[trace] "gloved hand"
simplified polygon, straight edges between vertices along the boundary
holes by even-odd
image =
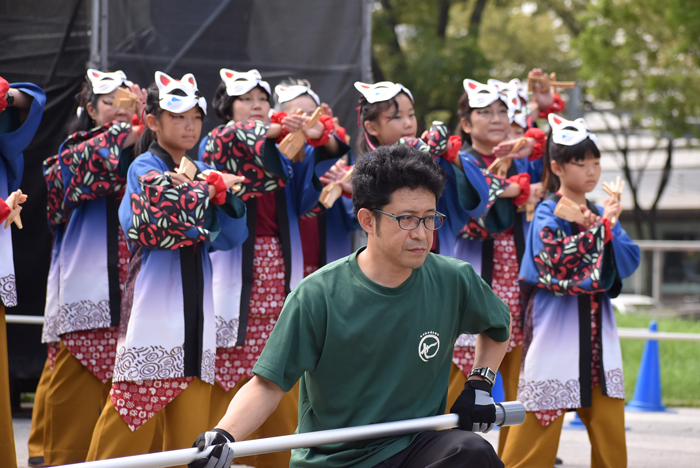
[[[198,459],[188,464],[188,468],[229,468],[234,457],[233,450],[226,444],[230,442],[234,442],[234,439],[226,430],[215,428],[211,430],[201,433],[194,442],[193,447],[197,447],[201,452],[212,445],[216,446],[208,456]]]
[[[449,412],[459,414],[459,429],[469,431],[489,432],[494,427],[496,418],[496,408],[491,394],[492,388],[487,382],[478,380],[470,380],[465,383],[464,389],[451,408]]]

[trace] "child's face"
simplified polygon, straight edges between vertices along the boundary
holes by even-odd
[[[502,101],[498,100],[486,107],[479,109],[474,109],[471,114],[470,120],[462,119],[462,127],[465,133],[469,133],[473,141],[485,146],[494,146],[505,140],[508,135],[510,124],[506,105]]]
[[[92,119],[97,127],[102,126],[113,121],[131,123],[133,115],[133,113],[126,110],[114,107],[114,97],[116,93],[116,89],[110,93],[97,96],[97,105],[93,108],[92,103],[88,103],[86,107],[88,114]]]
[[[201,134],[203,117],[201,109],[197,106],[183,113],[172,113],[164,110],[159,119],[155,119],[150,114],[147,121],[150,128],[156,132],[159,144],[168,151],[179,152],[184,152],[193,148],[197,143]],[[155,123],[155,128],[150,124]]]
[[[232,115],[234,121],[239,122],[250,120],[258,120],[263,122],[267,122],[269,118],[270,104],[268,96],[263,90],[256,86],[250,91],[234,100],[232,107]]]
[[[411,138],[415,138],[417,130],[417,123],[413,104],[408,96],[403,93],[399,93],[395,99],[398,107],[391,106],[380,114],[375,121],[365,121],[364,124],[366,132],[375,137],[381,146],[394,144],[404,137]]]
[[[595,157],[589,153],[584,160],[573,160],[567,163],[559,164],[553,161],[551,164],[552,172],[559,177],[562,187],[566,187],[569,191],[577,193],[590,193],[596,186],[600,177],[601,172],[600,159]]]
[[[511,123],[509,128],[509,132],[508,139],[512,140],[513,139],[517,139],[523,137],[525,133],[525,130],[519,125],[515,123]]]
[[[283,111],[289,114],[293,114],[300,109],[305,114],[303,115],[311,116],[316,109],[317,105],[313,98],[309,95],[305,94],[283,104]]]

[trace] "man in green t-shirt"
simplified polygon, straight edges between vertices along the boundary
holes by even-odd
[[[217,445],[209,457],[189,464],[194,468],[228,468],[234,453],[223,443],[243,439],[260,426],[273,411],[284,394],[299,381],[299,433],[439,415],[444,413],[454,342],[461,333],[478,334],[474,370],[450,412],[459,414],[460,430],[427,432],[293,450],[291,467],[451,467],[460,466],[503,467],[490,444],[471,430],[489,430],[495,421],[495,406],[490,394],[494,376],[508,345],[510,320],[508,308],[466,262],[430,253],[434,235],[445,219],[435,208],[445,184],[445,174],[429,155],[404,145],[385,146],[356,164],[353,176],[353,204],[359,223],[368,235],[367,247],[322,268],[302,281],[288,296],[279,319],[253,371],[256,376],[237,393],[217,427],[200,435],[195,444],[201,450],[210,445]]]

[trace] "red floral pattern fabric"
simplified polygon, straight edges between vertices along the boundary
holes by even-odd
[[[236,194],[245,201],[252,196],[275,190],[285,185],[284,179],[266,169],[263,162],[264,146],[267,142],[267,135],[268,125],[256,120],[240,122],[231,121],[226,125],[215,128],[209,135],[202,158],[203,162],[213,166],[219,171],[244,176],[247,180],[241,184],[242,189]]]
[[[96,129],[86,132],[78,132],[72,135],[64,142],[60,156],[61,162],[64,166],[68,167],[70,176],[68,180],[64,180],[65,186],[65,202],[73,207],[78,205],[84,201],[96,199],[118,191],[125,187],[126,181],[118,172],[117,168],[124,142],[131,132],[132,128],[131,124],[114,121]]]
[[[55,364],[55,360],[58,353],[60,349],[60,342],[54,343],[47,343],[47,357],[49,364],[50,369],[53,370]]]
[[[504,192],[508,185],[506,180],[494,174],[484,167],[481,167],[480,169],[489,188],[489,192],[488,199],[484,213],[480,218],[471,218],[467,224],[458,235],[469,240],[484,240],[492,236],[488,231],[485,224],[485,220],[487,215],[499,196]]]
[[[43,164],[44,175],[47,187],[47,219],[50,226],[57,226],[62,224],[66,221],[64,209],[64,185],[58,155],[54,155],[46,159]]]
[[[244,376],[252,378],[252,370],[260,355],[281,312],[285,297],[285,288],[284,284],[285,272],[284,261],[280,241],[278,237],[258,236],[255,240],[253,284],[253,288],[249,305],[249,314],[245,345],[228,348],[218,348],[216,363],[216,381],[227,391],[234,387]]]
[[[110,398],[115,408],[124,422],[128,425],[132,432],[138,429],[182,392],[195,377],[182,377],[177,378],[158,380],[126,381],[113,383],[110,393]]]
[[[72,355],[82,363],[95,376],[105,383],[112,378],[116,354],[116,349],[118,334],[118,327],[111,327],[102,329],[80,331],[63,334],[61,340]]]
[[[167,249],[174,250],[200,242],[209,241],[211,232],[204,228],[205,213],[209,205],[209,196],[208,183],[201,181],[196,181],[175,185],[168,173],[163,174],[155,170],[147,173],[139,178],[142,190],[140,194],[133,193],[131,197],[132,215],[132,226],[126,232],[128,239],[149,248]]]
[[[507,352],[523,344],[525,336],[522,324],[522,310],[520,298],[519,275],[519,267],[513,232],[498,233],[494,238],[494,257],[492,281],[492,291],[509,306],[511,317],[511,334]],[[471,371],[474,361],[474,346],[455,346],[453,357],[453,361],[467,377]]]

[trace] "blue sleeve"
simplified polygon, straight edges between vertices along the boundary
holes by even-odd
[[[35,85],[30,83],[15,83],[10,85],[11,88],[16,89],[32,97],[33,99],[27,118],[19,127],[7,133],[0,134],[0,156],[3,160],[7,171],[8,187],[8,192],[13,192],[18,189],[22,178],[24,165],[23,152],[31,142],[40,124],[46,100],[46,96],[42,89]]]
[[[626,278],[632,275],[640,265],[640,247],[632,241],[626,232],[621,226],[621,222],[617,222],[612,229],[613,238],[612,241],[616,266],[619,274],[621,278]]]

